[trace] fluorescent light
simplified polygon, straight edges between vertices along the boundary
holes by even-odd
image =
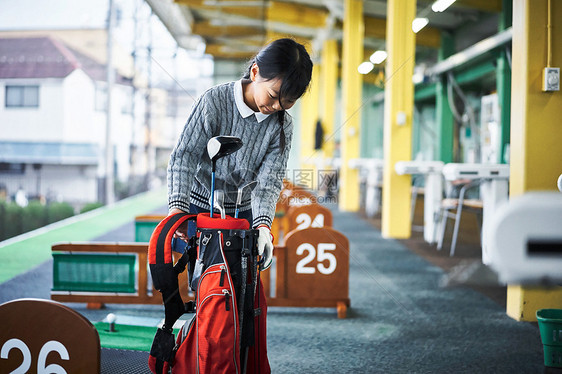
[[[361,74],[367,74],[373,70],[374,66],[371,62],[366,61],[366,62],[361,63],[358,68],[358,72]]]
[[[436,0],[432,5],[432,10],[435,12],[442,12],[447,9],[450,5],[454,3],[457,0]]]
[[[375,52],[370,56],[370,61],[374,64],[379,64],[383,62],[387,57],[387,52],[383,50],[379,50]]]
[[[429,21],[428,18],[415,18],[412,22],[412,29],[414,33],[417,33],[427,25]]]

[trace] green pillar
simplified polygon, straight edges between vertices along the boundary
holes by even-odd
[[[454,134],[454,118],[448,102],[447,93],[447,80],[446,75],[442,75],[439,79],[436,85],[436,112],[438,135],[438,143],[436,159],[448,163],[453,162]],[[441,45],[438,57],[440,61],[445,59],[454,53],[454,39],[452,35],[447,32],[441,32]]]
[[[498,163],[507,163],[507,155],[506,148],[510,141],[510,127],[511,99],[511,70],[506,49],[503,49],[500,54],[497,60],[497,68],[496,73],[498,101],[500,112],[500,129],[499,146]],[[502,9],[502,13],[500,14],[498,30],[500,32],[512,26],[512,0],[503,0]]]

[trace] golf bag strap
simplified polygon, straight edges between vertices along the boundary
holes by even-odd
[[[197,216],[184,213],[177,213],[166,217],[157,225],[149,241],[148,252],[148,259],[154,287],[161,292],[165,309],[165,320],[162,328],[158,329],[151,348],[149,359],[149,367],[153,373],[163,374],[168,372],[170,362],[173,360],[173,350],[175,343],[172,329],[175,322],[187,309],[179,293],[178,274],[184,270],[194,247],[194,240],[190,240],[188,247],[175,266],[173,262],[172,249],[172,239],[177,229],[188,220],[194,220]]]
[[[187,213],[175,213],[177,214],[170,215],[164,218],[157,226],[151,236],[148,249],[148,256],[149,264],[171,264],[173,261],[171,240],[176,230],[187,220],[192,220],[196,219],[196,215],[192,215]]]
[[[195,219],[196,216],[185,213],[178,213],[164,218],[156,227],[149,241],[148,253],[150,270],[154,286],[162,295],[165,311],[165,318],[164,329],[171,329],[176,320],[185,312],[185,307],[179,291],[178,274],[184,270],[190,255],[193,251],[189,247],[184,253],[182,257],[174,267],[173,262],[171,240],[177,228],[189,219]]]

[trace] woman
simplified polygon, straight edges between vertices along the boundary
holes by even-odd
[[[259,230],[258,249],[264,261],[261,269],[267,269],[271,265],[273,247],[270,229],[280,191],[289,154],[293,128],[292,118],[287,112],[305,92],[310,82],[313,64],[304,46],[291,39],[277,39],[263,48],[252,60],[242,80],[223,84],[210,88],[196,101],[176,146],[171,155],[168,170],[168,192],[169,214],[181,212],[197,213],[209,211],[211,162],[206,153],[206,142],[216,135],[227,135],[239,137],[245,145],[236,153],[218,160],[216,171],[216,186],[222,187],[231,201],[239,186],[256,179],[258,184],[253,193],[253,200],[248,195],[238,207],[240,211],[239,217],[247,219],[251,226]],[[234,213],[235,205],[227,202],[225,208],[226,213]],[[187,239],[185,229],[177,233],[180,238]]]

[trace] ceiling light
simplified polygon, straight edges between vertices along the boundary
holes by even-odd
[[[379,50],[375,52],[370,56],[370,61],[374,64],[379,64],[383,62],[387,57],[387,52],[383,50]]]
[[[432,5],[432,10],[435,12],[442,12],[447,9],[450,5],[454,3],[457,0],[436,0]]]
[[[414,84],[418,84],[423,82],[424,78],[423,74],[419,73],[414,73],[412,77],[412,81]]]
[[[419,64],[421,65],[416,65],[414,68],[414,73],[412,77],[412,82],[415,84],[419,84],[424,82],[425,77],[426,65],[424,64]]]
[[[427,25],[429,21],[428,18],[415,18],[412,22],[412,29],[414,33],[417,33]]]
[[[361,63],[358,68],[358,72],[361,74],[367,74],[373,70],[374,66],[371,62],[366,61],[366,62]]]

